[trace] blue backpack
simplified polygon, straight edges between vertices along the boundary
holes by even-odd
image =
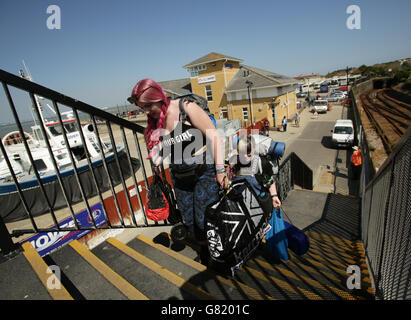
[[[185,94],[178,97],[176,97],[180,99],[179,105],[180,113],[180,120],[185,121],[189,118],[185,112],[183,107],[183,103],[187,101],[196,103],[198,105],[207,113],[214,125],[215,128],[216,126],[216,121],[214,116],[210,111],[208,107],[207,101],[205,98],[193,93],[187,93],[189,94]]]

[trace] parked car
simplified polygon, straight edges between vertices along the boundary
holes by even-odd
[[[297,98],[302,98],[307,97],[307,92],[299,92],[296,94]]]
[[[345,96],[345,95],[341,93],[337,92],[330,95],[331,99],[332,97],[331,101],[338,101],[346,97]],[[329,99],[326,100],[330,101]]]
[[[344,98],[347,94],[346,92],[342,91],[339,89],[333,89],[331,93],[331,95],[336,94],[344,95],[343,96]]]
[[[327,96],[322,99],[329,101],[327,102],[336,102],[340,100],[341,98],[339,96],[333,95],[329,95],[331,96]]]
[[[332,89],[331,93],[335,93],[338,92],[342,93],[343,91],[337,88],[333,88],[335,89]]]
[[[318,113],[325,113],[327,112],[329,108],[328,105],[328,101],[326,100],[314,100],[313,105],[314,110]]]
[[[353,145],[354,141],[354,131],[353,124],[352,120],[336,120],[333,131],[331,129],[332,135],[332,142],[334,146],[339,147],[339,146],[350,147]]]

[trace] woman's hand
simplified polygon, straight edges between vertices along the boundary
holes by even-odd
[[[281,202],[279,198],[277,197],[279,196],[274,196],[272,199],[273,207],[276,209],[281,207]]]
[[[163,162],[163,159],[161,155],[161,148],[160,143],[153,147],[150,153],[151,158],[154,165],[155,166],[157,167],[158,166]]]
[[[216,176],[217,183],[223,188],[226,188],[228,185],[228,181],[227,177],[225,173],[217,173]]]

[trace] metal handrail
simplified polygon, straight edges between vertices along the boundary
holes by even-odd
[[[2,85],[24,146],[25,151],[32,166],[39,189],[39,196],[43,196],[47,207],[54,223],[53,227],[39,229],[29,206],[26,201],[21,187],[2,142],[0,142],[0,148],[5,160],[21,202],[22,210],[26,212],[33,229],[12,230],[11,237],[16,237],[28,233],[40,233],[52,231],[73,231],[138,227],[144,227],[148,225],[143,204],[143,200],[139,191],[139,185],[134,174],[129,148],[124,130],[131,130],[143,173],[146,190],[148,185],[148,180],[137,133],[143,134],[145,128],[137,124],[115,116],[110,113],[69,97],[33,82],[4,71],[0,69],[0,81]],[[73,221],[75,227],[63,227],[59,226],[54,210],[53,205],[49,200],[44,186],[29,146],[10,91],[9,86],[22,90],[29,94],[35,114],[40,121],[40,130],[45,138],[45,142],[59,185]],[[36,96],[40,96],[51,101],[56,112],[57,122],[61,129],[72,167],[73,171],[82,200],[85,205],[91,226],[84,227],[79,225],[70,202],[67,195],[67,191],[53,153],[42,118]],[[80,128],[79,133],[92,181],[98,194],[104,215],[105,221],[104,225],[97,226],[80,178],[64,127],[59,105],[63,105],[72,109],[77,123]],[[101,160],[108,179],[112,196],[121,225],[111,225],[108,212],[91,162],[90,155],[79,117],[78,110],[90,116],[91,124],[96,135],[96,142],[102,155]],[[128,209],[132,219],[132,225],[125,225],[120,207],[106,160],[103,147],[96,122],[97,117],[104,120],[106,125],[113,152],[114,162],[117,166],[121,183],[127,203]],[[127,162],[133,181],[135,189],[138,195],[137,199],[144,216],[144,224],[139,226],[133,213],[130,195],[125,182],[123,169],[120,165],[119,157],[112,130],[111,123],[120,127],[127,158]],[[3,254],[9,249],[0,246]],[[2,218],[0,224],[5,225]]]
[[[45,87],[0,69],[0,81],[5,84],[12,86],[25,91],[34,93],[38,95],[57,102],[58,103],[68,106],[86,113],[90,113],[97,117],[105,119],[113,123],[142,134],[144,133],[144,127],[139,125],[117,117],[110,113],[78,100],[69,97]]]

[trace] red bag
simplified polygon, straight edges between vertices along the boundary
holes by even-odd
[[[147,218],[154,221],[159,221],[167,219],[169,215],[169,204],[163,191],[164,187],[162,179],[155,173],[152,184],[149,186],[145,204],[145,209]]]

